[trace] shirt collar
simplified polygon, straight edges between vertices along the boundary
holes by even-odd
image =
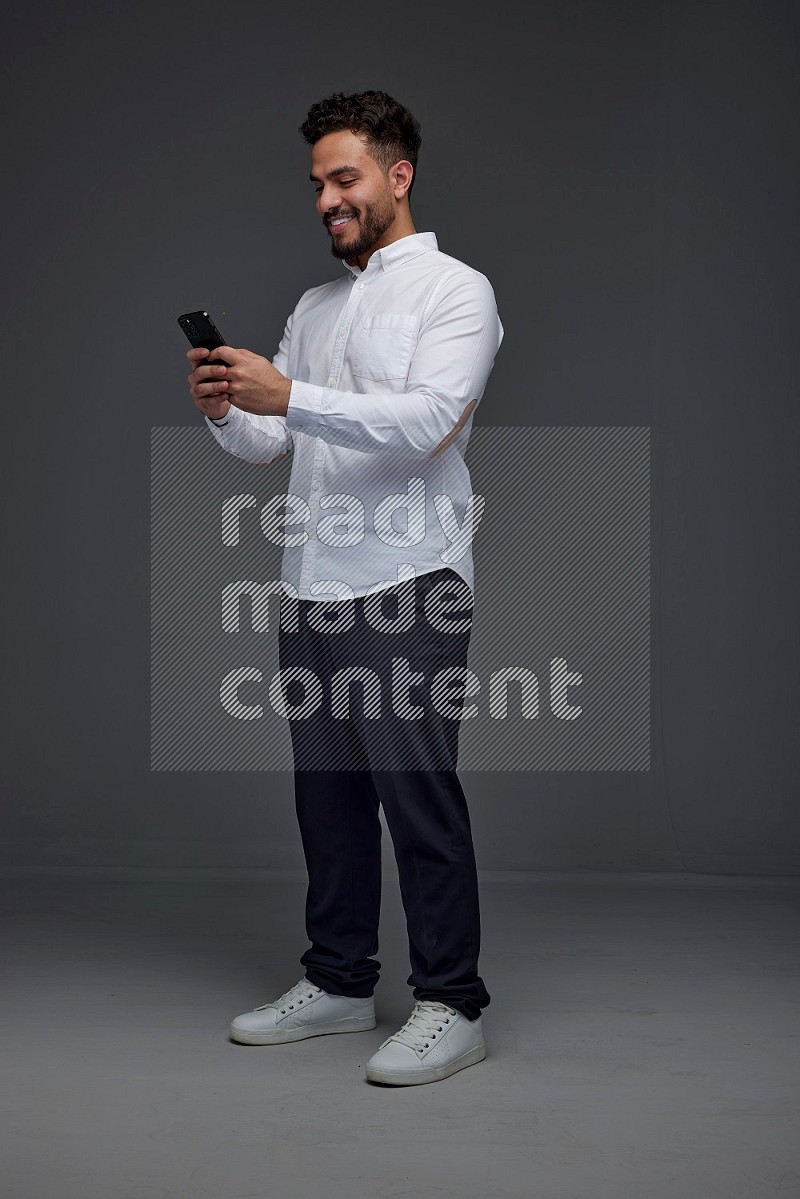
[[[433,232],[424,232],[405,236],[376,251],[371,255],[367,265],[367,271],[373,273],[381,269],[386,270],[415,258],[429,251],[438,249],[437,239]],[[353,278],[359,278],[364,274],[357,265],[352,268],[342,259],[345,268]]]

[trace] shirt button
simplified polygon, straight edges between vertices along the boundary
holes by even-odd
[[[336,380],[334,378],[330,378],[328,383],[328,387],[331,388],[335,387]]]
[[[309,530],[308,535],[308,539],[310,540],[314,539],[314,532]]]
[[[366,285],[362,282],[361,281],[358,285],[359,290],[360,289],[363,289],[365,286]]]
[[[343,338],[346,334],[346,327],[341,327],[339,331],[339,336]]]
[[[313,490],[317,490],[320,488],[320,484],[318,481],[314,481],[312,485]]]

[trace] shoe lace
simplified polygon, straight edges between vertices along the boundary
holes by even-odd
[[[264,1004],[253,1010],[264,1010],[270,1007],[276,1007],[282,1014],[296,1006],[302,1006],[305,1001],[320,993],[321,988],[305,980],[301,980],[276,1000]]]
[[[392,1035],[385,1043],[395,1041],[409,1046],[421,1054],[457,1014],[455,1010],[444,1004],[436,1001],[418,1001],[409,1019],[398,1032]]]

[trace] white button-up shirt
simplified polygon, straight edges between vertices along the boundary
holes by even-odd
[[[439,251],[433,232],[404,237],[370,255],[365,271],[347,265],[343,278],[306,291],[289,319],[273,365],[293,382],[286,417],[254,415],[232,406],[224,418],[205,421],[224,450],[252,462],[268,463],[294,451],[286,511],[275,511],[275,541],[284,545],[282,581],[285,590],[301,599],[349,599],[449,565],[473,588],[472,538],[480,522],[482,499],[472,496],[469,472],[463,457],[476,404],[481,399],[503,334],[491,285],[483,274]]]

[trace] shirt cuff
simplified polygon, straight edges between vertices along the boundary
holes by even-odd
[[[320,435],[323,423],[321,416],[322,406],[326,389],[320,386],[292,379],[289,401],[285,418],[286,426],[293,431],[299,431],[315,437]]]
[[[237,409],[232,404],[227,413],[222,418],[212,419],[206,415],[205,418],[213,428],[221,429],[227,426],[236,424],[237,418],[236,414],[241,415],[241,411]]]

